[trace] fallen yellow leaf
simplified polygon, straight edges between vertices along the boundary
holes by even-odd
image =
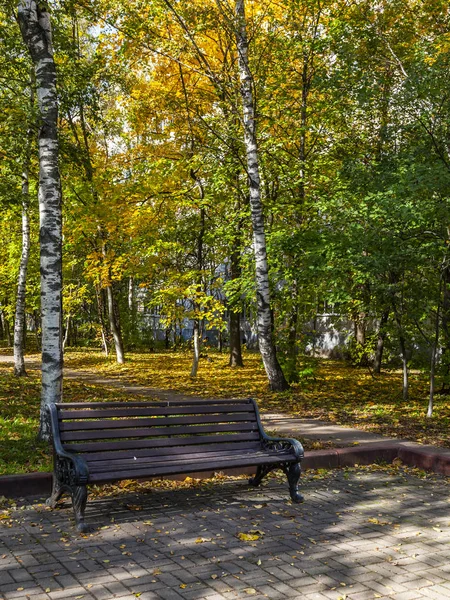
[[[237,537],[242,541],[255,541],[259,539],[260,539],[261,536],[257,534],[247,533],[240,532]]]

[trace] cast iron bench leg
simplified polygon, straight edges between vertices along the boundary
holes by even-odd
[[[63,491],[59,480],[53,474],[53,479],[51,496],[46,500],[46,505],[52,507],[50,508],[55,508],[58,501],[63,495]]]
[[[87,500],[87,486],[73,486],[71,490],[72,502],[74,512],[77,529],[80,532],[84,532],[88,531],[89,527],[85,522],[84,518],[84,514]]]
[[[288,480],[290,496],[294,503],[301,503],[305,500],[298,490],[298,484],[301,473],[301,468],[299,463],[292,463],[281,467],[286,475]],[[257,467],[257,471],[254,477],[249,479],[249,485],[257,487],[261,484],[263,478],[272,470],[278,466],[274,465],[262,465]]]
[[[304,501],[303,496],[299,493],[298,488],[298,483],[301,473],[301,467],[299,463],[293,463],[288,466],[285,471],[288,479],[290,495],[293,502],[296,503],[300,503]]]
[[[248,483],[252,486],[256,487],[260,485],[262,481],[262,480],[273,468],[272,466],[268,465],[259,465],[256,472],[255,476],[249,479]]]

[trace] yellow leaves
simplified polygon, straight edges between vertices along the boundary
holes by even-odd
[[[382,526],[391,525],[392,525],[392,522],[386,521],[382,521],[377,518],[369,518],[368,521],[370,523]]]
[[[258,535],[242,533],[239,533],[237,537],[242,541],[255,541],[259,539],[261,537]]]
[[[243,532],[239,532],[237,535],[238,539],[245,542],[250,541],[255,541],[260,539],[264,534],[264,532],[259,530],[249,530],[247,533]]]
[[[204,543],[206,542],[210,542],[212,541],[211,538],[198,537],[195,541],[196,544]]]

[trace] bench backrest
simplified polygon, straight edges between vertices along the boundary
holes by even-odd
[[[110,458],[127,458],[131,451],[135,457],[155,456],[178,454],[182,451],[197,452],[205,451],[209,452],[248,449],[260,447],[259,419],[255,402],[251,399],[244,400],[141,402],[62,403],[56,405],[60,437],[64,449],[81,454],[88,460],[106,460]]]

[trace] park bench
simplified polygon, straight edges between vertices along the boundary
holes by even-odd
[[[53,490],[47,504],[53,508],[64,493],[70,493],[78,531],[87,531],[87,526],[84,520],[88,484],[99,484],[131,479],[146,479],[205,471],[219,471],[231,468],[256,467],[256,473],[249,483],[258,486],[266,474],[277,468],[283,470],[287,476],[291,498],[295,503],[304,500],[297,490],[303,453],[302,445],[297,440],[271,437],[264,432],[255,400],[234,400],[142,402],[62,403],[49,406],[54,454]]]

